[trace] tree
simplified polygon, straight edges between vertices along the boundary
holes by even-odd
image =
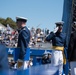
[[[0,23],[4,25],[5,25],[5,19],[4,18],[0,18]]]
[[[7,26],[8,23],[10,27],[14,29],[17,29],[16,22],[9,17],[5,18],[7,19],[1,18],[0,19],[0,23],[1,23],[5,26]]]

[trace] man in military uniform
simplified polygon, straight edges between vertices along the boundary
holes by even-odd
[[[71,74],[72,75],[76,75],[76,22],[74,22],[74,31],[71,33],[70,40],[67,53],[68,57],[68,61],[70,62]]]
[[[23,17],[16,17],[16,22],[19,30],[17,31],[19,31],[18,42],[18,46],[16,46],[20,48],[19,59],[24,60],[25,55],[26,53],[26,49],[28,46],[30,39],[30,32],[28,28],[26,26],[27,19]]]
[[[49,52],[44,52],[42,58],[42,64],[50,64],[51,62],[51,53]]]
[[[52,43],[53,47],[52,45],[53,49],[52,52],[51,63],[54,65],[59,67],[59,75],[62,75],[63,69],[63,51],[65,46],[66,38],[66,34],[61,32],[63,31],[62,30],[63,22],[59,22],[55,23],[56,25],[56,26],[55,30],[48,35],[45,40],[48,41],[52,40]]]

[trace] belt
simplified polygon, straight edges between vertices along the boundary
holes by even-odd
[[[63,51],[64,49],[64,47],[56,46],[51,47],[56,50],[60,50]]]

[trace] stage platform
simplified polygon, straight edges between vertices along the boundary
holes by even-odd
[[[58,75],[58,67],[56,67],[50,64],[48,64],[46,65],[37,66],[31,67],[29,69],[29,75]]]
[[[10,70],[2,73],[1,71],[0,74],[1,75],[58,75],[58,67],[53,66],[50,64],[46,64],[48,65],[44,65],[34,66],[29,68],[25,70],[20,69],[18,70]]]

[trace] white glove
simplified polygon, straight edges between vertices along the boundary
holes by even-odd
[[[56,27],[53,32],[56,33],[58,31],[58,27]]]
[[[24,70],[28,68],[29,66],[29,61],[24,61],[23,68]]]

